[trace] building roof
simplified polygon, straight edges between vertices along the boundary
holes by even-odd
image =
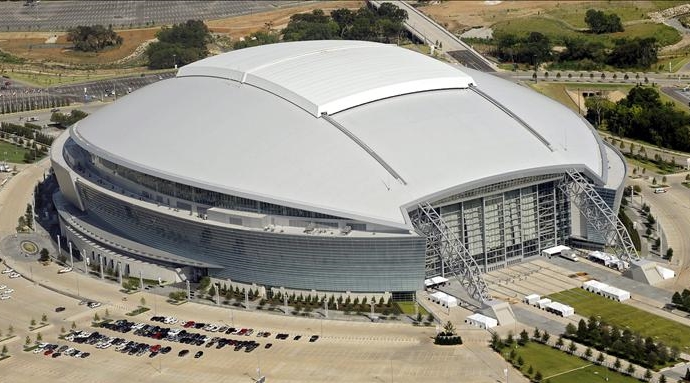
[[[399,228],[411,228],[405,209],[417,203],[516,177],[556,172],[567,167],[582,170],[601,183],[605,182],[601,144],[593,130],[579,116],[563,106],[527,88],[493,76],[461,67],[455,67],[399,47],[371,43],[331,41],[275,44],[237,51],[206,59],[181,69],[178,77],[147,86],[90,115],[72,128],[71,137],[86,150],[126,167],[174,181],[237,196]],[[240,72],[264,77],[244,82],[236,79]],[[446,88],[438,85],[453,75],[457,76]],[[396,90],[381,94],[373,91],[382,87]],[[461,86],[472,79],[477,89]],[[315,59],[322,49],[325,60]]]
[[[370,102],[403,94],[442,89],[457,89],[468,88],[473,82],[471,77],[440,61],[433,60],[409,50],[402,50],[395,46],[362,41],[308,41],[294,44],[276,44],[266,48],[240,50],[231,54],[219,55],[187,65],[179,70],[177,77],[201,76],[206,77],[216,77],[254,86],[263,89],[291,102],[317,117],[323,113],[331,114]]]

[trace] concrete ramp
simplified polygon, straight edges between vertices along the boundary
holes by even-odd
[[[512,325],[516,322],[515,315],[512,310],[509,303],[504,301],[496,300],[491,300],[486,302],[485,303],[485,307],[481,310],[483,314],[490,317],[495,318],[500,326]]]
[[[654,286],[664,281],[664,278],[659,271],[658,264],[652,261],[646,260],[640,260],[638,261],[632,261],[630,268],[623,273],[623,275],[636,281]]]

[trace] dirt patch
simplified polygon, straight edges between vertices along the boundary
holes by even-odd
[[[270,26],[271,30],[279,30],[285,28],[290,18],[293,14],[310,12],[315,9],[321,9],[327,14],[333,10],[342,8],[357,9],[365,5],[365,1],[327,1],[312,3],[297,7],[292,7],[268,12],[239,16],[223,19],[207,21],[206,23],[213,33],[228,34],[233,41],[257,31],[266,29]]]
[[[563,2],[555,1],[504,1],[499,3],[482,1],[444,1],[442,2],[418,8],[444,26],[453,33],[459,34],[468,30],[474,27],[479,27],[490,26],[499,21],[536,15],[556,6]]]
[[[143,42],[154,38],[159,28],[139,29],[116,31],[123,39],[123,44],[119,47],[107,49],[99,53],[81,52],[74,51],[68,48],[70,44],[65,33],[0,33],[0,49],[20,57],[37,62],[59,62],[74,65],[96,65],[109,64],[132,54]],[[45,44],[46,39],[58,35],[54,44]]]

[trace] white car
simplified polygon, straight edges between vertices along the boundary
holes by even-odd
[[[14,292],[16,290],[9,288],[11,289],[7,289],[3,291],[3,294],[10,294]]]
[[[0,290],[3,290],[7,288],[7,286],[5,285],[0,285]]]
[[[4,300],[11,299],[11,296],[7,295],[1,295],[0,298],[0,300]]]
[[[101,303],[99,302],[90,302],[88,305],[89,308],[96,308],[101,306]]]
[[[2,274],[9,274],[14,272],[14,270],[10,268],[8,268],[4,270],[3,269]]]
[[[19,273],[13,272],[15,273],[11,273],[9,276],[11,279],[18,278],[21,276]]]
[[[33,353],[36,354],[37,354],[43,351],[43,347],[40,346],[38,347],[35,349],[34,349]]]
[[[71,272],[73,269],[71,267],[67,267],[67,268],[60,269],[58,272],[59,274]]]

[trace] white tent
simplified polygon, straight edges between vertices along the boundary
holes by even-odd
[[[449,281],[449,279],[440,276],[436,276],[428,279],[425,279],[424,283],[426,288],[443,284]]]
[[[675,273],[673,270],[660,266],[657,265],[656,268],[657,270],[664,280],[673,278],[675,277]]]
[[[565,250],[570,250],[570,248],[566,246],[560,245],[542,250],[541,255],[544,256],[551,258],[550,257],[555,255],[558,256]]]
[[[477,313],[476,313],[467,317],[465,321],[466,323],[485,329],[496,327],[498,325],[498,321],[496,319]]]
[[[434,302],[439,304],[445,307],[454,307],[458,306],[458,302],[456,298],[440,291],[430,295],[430,299]]]
[[[559,315],[563,317],[567,317],[573,315],[575,310],[571,307],[558,302],[551,302],[551,303],[547,305],[546,310],[555,314]]]
[[[594,280],[590,280],[583,283],[582,288],[593,293],[600,295],[613,300],[622,301],[630,299],[630,294],[628,291],[620,289],[598,281]]]
[[[547,298],[543,298],[543,299],[538,300],[535,305],[541,309],[546,309],[546,308],[552,301],[552,300]]]
[[[540,296],[537,294],[531,294],[526,296],[525,297],[523,301],[523,302],[528,304],[530,305],[534,305],[538,300],[539,302]]]

